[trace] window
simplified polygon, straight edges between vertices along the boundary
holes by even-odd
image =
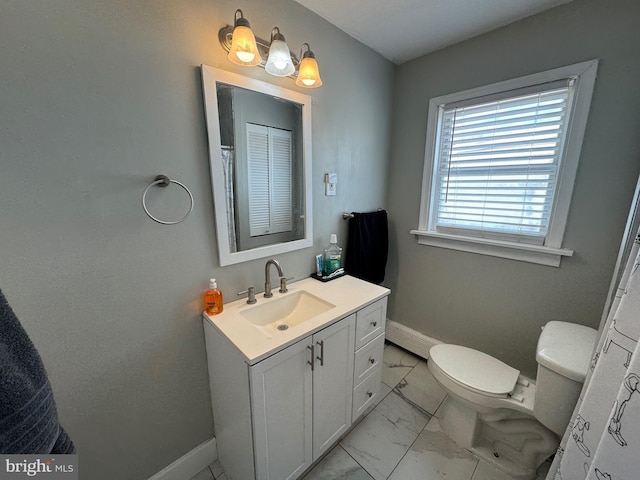
[[[247,156],[248,164],[250,235],[255,236],[292,231],[292,131],[248,123],[246,127],[247,137]]]
[[[561,256],[571,256],[573,251],[561,247],[598,61],[591,61],[430,100],[419,228],[412,231],[422,244],[486,254],[555,266],[559,266]]]

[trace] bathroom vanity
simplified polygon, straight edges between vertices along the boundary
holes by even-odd
[[[258,302],[252,306],[241,300],[225,305],[224,313],[214,316],[203,315],[218,458],[231,480],[292,480],[299,477],[346,433],[354,422],[374,404],[379,393],[388,289],[347,276],[325,283],[309,278],[292,284],[286,293],[275,292],[269,300],[257,294]]]

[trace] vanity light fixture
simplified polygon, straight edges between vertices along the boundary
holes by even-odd
[[[299,86],[309,88],[316,88],[322,85],[322,81],[319,74],[318,64],[312,51],[311,51],[308,43],[304,43],[301,48],[301,54],[302,60],[300,61],[296,83]],[[306,45],[307,50],[303,55],[302,51]]]
[[[308,43],[303,44],[301,50],[301,60],[291,53],[281,32],[277,26],[272,29],[270,41],[266,41],[254,35],[242,12],[239,8],[234,15],[234,26],[227,25],[220,30],[218,35],[221,46],[228,52],[228,59],[235,64],[247,66],[259,66],[263,68],[270,74],[276,76],[288,76],[297,80],[295,85],[306,88],[315,88],[322,85],[319,73],[318,65]]]
[[[238,9],[234,15],[234,24],[232,36],[232,42],[229,50],[228,59],[233,63],[248,66],[253,66],[261,63],[262,59],[258,51],[255,37],[250,27],[249,23],[243,16],[242,10]]]
[[[265,70],[272,75],[277,76],[287,76],[293,74],[295,70],[292,60],[289,48],[286,43],[285,38],[280,32],[279,27],[273,27],[271,34],[271,40],[269,50],[269,55],[265,66]]]

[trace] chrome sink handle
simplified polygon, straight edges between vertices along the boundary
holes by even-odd
[[[287,285],[287,281],[292,280],[293,280],[294,277],[284,278],[286,277],[280,277],[280,287],[279,292],[282,293],[287,293],[288,291]]]
[[[240,296],[246,294],[248,295],[247,302],[245,303],[250,304],[255,304],[257,301],[255,297],[255,287],[252,286],[247,288],[247,290],[239,292],[238,293],[237,295]]]

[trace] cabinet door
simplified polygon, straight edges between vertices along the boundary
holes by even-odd
[[[254,451],[257,480],[284,480],[296,478],[312,464],[312,372],[309,363],[311,359],[311,339],[307,338],[287,348],[251,367],[251,393],[253,413]]]
[[[351,425],[353,382],[353,371],[355,324],[355,314],[344,319],[313,335],[314,349],[316,358],[313,376],[313,458],[317,460]]]

